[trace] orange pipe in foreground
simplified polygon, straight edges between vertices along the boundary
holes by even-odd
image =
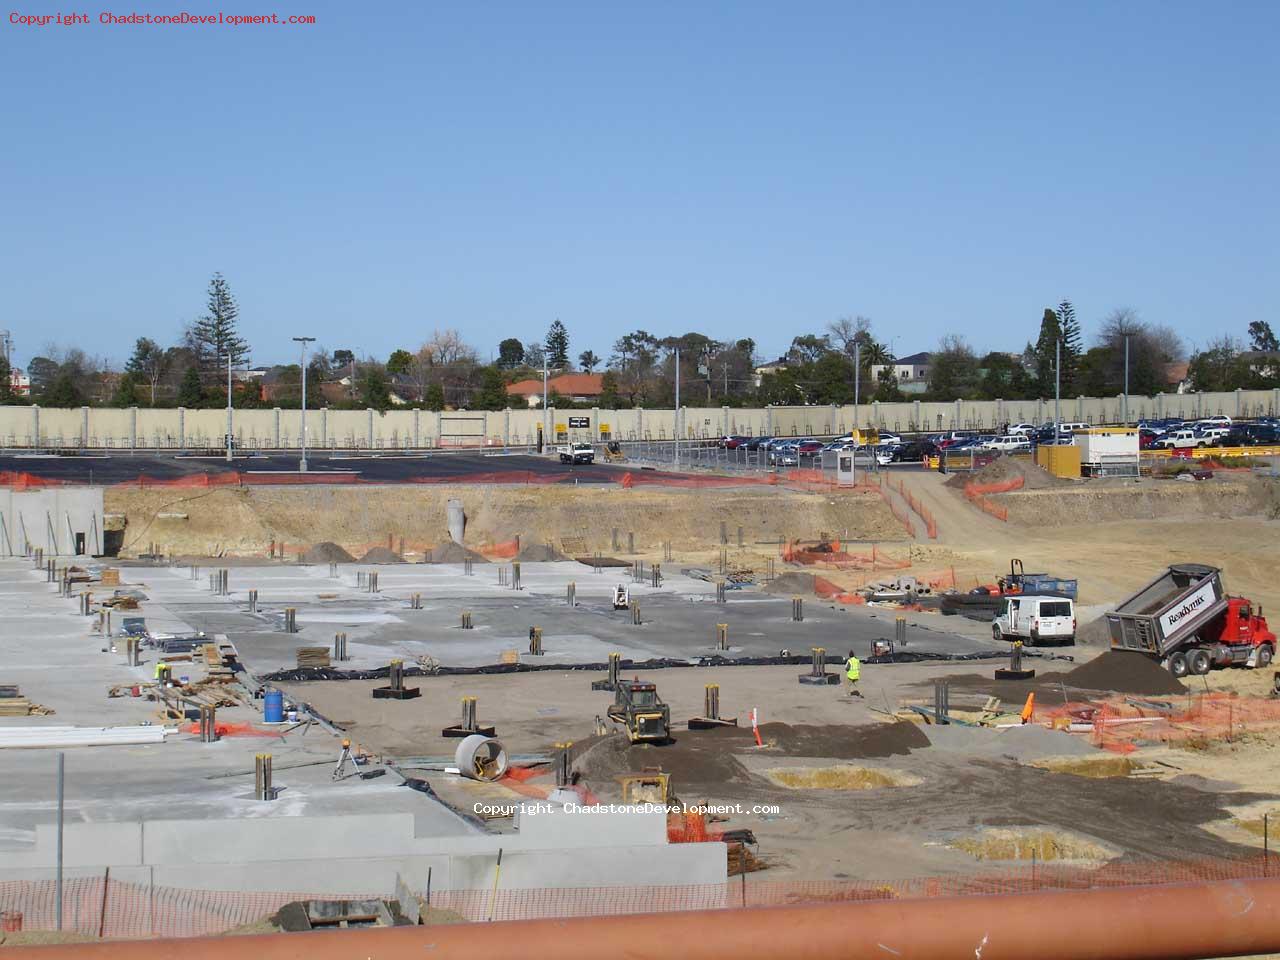
[[[1280,879],[1014,895],[962,897],[672,913],[598,918],[543,920],[213,938],[119,942],[4,949],[4,960],[203,960],[241,957],[265,960],[564,960],[565,956],[639,960],[843,960],[854,958],[959,958],[979,960],[1165,960],[1280,953]]]

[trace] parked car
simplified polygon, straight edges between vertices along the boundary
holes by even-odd
[[[902,437],[896,434],[883,432],[879,434],[879,439],[876,445],[881,447],[886,446],[893,446],[903,443]]]
[[[806,456],[810,457],[819,453],[823,448],[823,444],[820,440],[806,439],[799,442],[796,446],[796,451],[799,456]]]
[[[1147,449],[1151,448],[1155,441],[1162,434],[1151,428],[1139,428],[1139,449]]]
[[[985,449],[1008,453],[1026,451],[1030,449],[1030,440],[1025,436],[1011,434],[992,438],[981,445]]]
[[[1221,440],[1222,446],[1241,446],[1280,445],[1280,428],[1270,423],[1262,422],[1234,425]]]
[[[1036,425],[1027,423],[1018,423],[1009,425],[1007,429],[1007,434],[1012,435],[1021,435],[1026,436],[1034,433],[1037,429]]]
[[[748,451],[758,451],[765,444],[774,438],[767,436],[749,438],[744,445]]]
[[[1156,439],[1151,446],[1160,449],[1192,448],[1208,447],[1209,441],[1204,437],[1196,434],[1194,430],[1187,428],[1183,428],[1169,432]]]
[[[938,451],[937,445],[927,440],[916,440],[901,444],[888,451],[888,462],[919,462],[929,457],[936,455]]]
[[[769,464],[776,466],[798,466],[799,459],[795,443],[783,443],[769,450]]]
[[[1196,423],[1197,426],[1213,427],[1223,427],[1230,428],[1233,422],[1230,417],[1223,415],[1218,415],[1199,419]]]
[[[1230,433],[1230,429],[1226,427],[1216,426],[1210,426],[1201,428],[1197,431],[1198,435],[1205,438],[1210,446],[1218,446],[1222,444],[1223,439]]]
[[[575,443],[560,446],[558,450],[560,462],[574,464],[583,463],[590,464],[594,462],[594,446],[589,443]]]

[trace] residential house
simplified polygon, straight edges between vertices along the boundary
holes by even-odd
[[[11,367],[10,372],[10,387],[11,393],[15,396],[26,397],[30,397],[31,393],[31,383],[30,379],[22,369],[17,367]]]
[[[1177,394],[1184,394],[1192,391],[1192,383],[1189,373],[1189,363],[1185,361],[1169,363],[1164,365],[1164,379],[1167,390]]]
[[[759,365],[754,368],[754,385],[758,390],[761,385],[763,376],[772,374],[787,369],[789,364],[785,357],[781,357],[776,360],[767,362]]]
[[[870,372],[873,383],[878,381],[881,372],[886,370],[898,380],[900,389],[905,393],[922,393],[926,391],[931,367],[931,354],[927,352],[920,352],[895,359],[892,363],[871,365]]]
[[[603,391],[603,374],[568,373],[549,378],[548,389],[566,400],[576,403],[597,403]],[[523,398],[529,407],[537,407],[542,403],[543,383],[541,379],[530,379],[515,382],[507,386],[508,398]]]

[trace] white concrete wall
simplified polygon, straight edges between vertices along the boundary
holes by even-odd
[[[75,551],[75,534],[84,533],[85,552],[90,555],[102,553],[103,496],[102,487],[47,487],[39,490],[23,491],[0,486],[0,557],[25,555],[28,543],[32,548],[40,548],[50,555],[73,555]]]
[[[605,433],[618,440],[671,439],[678,429],[674,410],[529,410],[524,408],[500,411],[310,410],[305,419],[309,447],[336,449],[406,449],[463,446],[497,447],[535,443],[539,426],[547,423],[547,440],[552,443],[560,425],[570,440],[597,440]],[[1047,422],[1054,416],[1054,401],[1050,399],[1026,401],[963,401],[936,403],[913,400],[890,404],[782,406],[762,408],[682,407],[678,431],[683,438],[712,438],[725,433],[793,436],[843,434],[859,424],[874,424],[889,430],[991,429],[1007,422]],[[76,408],[72,410],[0,405],[0,447],[155,449],[176,451],[220,446],[226,431],[226,410]],[[1167,416],[1190,418],[1223,414],[1233,417],[1280,414],[1280,390],[1129,397],[1128,420]],[[302,434],[301,410],[235,410],[232,430],[243,449],[298,448]],[[1115,424],[1123,419],[1124,399],[1117,397],[1062,399],[1063,420]],[[586,428],[569,428],[569,417],[587,419]]]
[[[726,853],[722,843],[667,844],[664,815],[577,813],[528,817],[516,834],[483,834],[460,823],[457,834],[416,837],[412,813],[323,817],[265,816],[261,818],[67,824],[64,835],[64,865],[69,875],[84,875],[110,867],[113,878],[211,890],[284,890],[334,894],[392,892],[397,872],[413,887],[425,887],[428,868],[437,889],[474,889],[492,885],[497,852],[503,850],[502,881],[503,888],[582,887],[722,883],[727,879]],[[0,879],[30,879],[47,876],[55,864],[56,835],[54,825],[38,825],[33,848],[0,852]]]

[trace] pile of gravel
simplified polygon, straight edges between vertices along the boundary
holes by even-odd
[[[360,562],[371,563],[400,563],[404,562],[402,557],[389,548],[378,546],[370,549],[360,558]]]

